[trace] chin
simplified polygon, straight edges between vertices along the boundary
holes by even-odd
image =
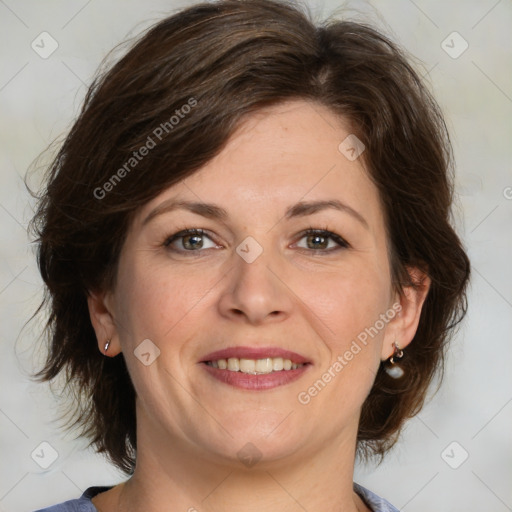
[[[300,427],[292,425],[288,420],[293,416],[290,412],[269,414],[265,411],[259,411],[255,413],[238,416],[236,421],[227,422],[229,435],[218,428],[214,434],[205,436],[206,432],[202,430],[200,434],[203,439],[204,449],[219,455],[225,460],[243,464],[250,468],[256,463],[272,462],[289,456],[296,452],[301,445],[301,440],[310,436],[301,433]]]

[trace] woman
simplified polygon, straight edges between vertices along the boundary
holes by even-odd
[[[38,240],[38,264],[47,289],[49,354],[39,377],[48,381],[63,372],[78,399],[69,409],[93,445],[130,477],[114,487],[91,487],[78,499],[43,510],[124,511],[196,510],[205,511],[257,510],[394,511],[396,507],[353,481],[355,457],[382,457],[394,444],[405,420],[419,412],[432,379],[442,372],[445,346],[465,313],[469,261],[449,220],[452,197],[451,148],[440,110],[400,50],[383,35],[362,24],[332,20],[316,27],[307,11],[290,2],[229,0],[195,5],[158,23],[91,86],[79,117],[51,167],[33,224]]]

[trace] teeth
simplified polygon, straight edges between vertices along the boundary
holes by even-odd
[[[227,361],[227,369],[231,371],[239,371],[240,369],[240,360],[237,358],[229,358]]]
[[[273,358],[272,360],[273,370],[276,371],[280,371],[284,369],[284,367],[283,358],[277,357],[279,358]]]
[[[221,359],[213,361],[208,361],[207,364],[215,368],[232,371],[238,371],[249,374],[267,374],[274,371],[291,370],[298,369],[304,365],[301,363],[294,363],[289,359],[284,359],[280,357],[275,358],[253,359],[237,358]]]
[[[244,373],[249,373],[253,374],[256,373],[256,362],[255,360],[247,359],[240,359],[239,364],[240,371]]]
[[[260,359],[256,361],[255,366],[255,371],[258,373],[269,373],[274,370],[273,369],[273,365],[272,358],[268,358],[264,359]]]

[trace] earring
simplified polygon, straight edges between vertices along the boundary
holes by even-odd
[[[106,355],[106,353],[110,345],[111,341],[111,339],[108,339],[105,344],[104,347],[104,355]]]
[[[397,343],[396,344],[396,340],[393,344],[394,348],[394,354],[389,358],[389,362],[391,366],[386,367],[385,370],[392,378],[396,379],[400,378],[404,375],[404,371],[401,367],[396,364],[396,360],[398,360],[402,358],[404,354]]]

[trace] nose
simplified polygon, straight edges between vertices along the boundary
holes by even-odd
[[[292,306],[292,293],[285,283],[275,258],[272,262],[267,250],[263,252],[256,260],[249,263],[236,253],[233,256],[233,266],[232,271],[227,273],[225,284],[218,303],[219,311],[221,315],[232,320],[249,323],[255,325],[271,322],[280,322],[289,317]]]

